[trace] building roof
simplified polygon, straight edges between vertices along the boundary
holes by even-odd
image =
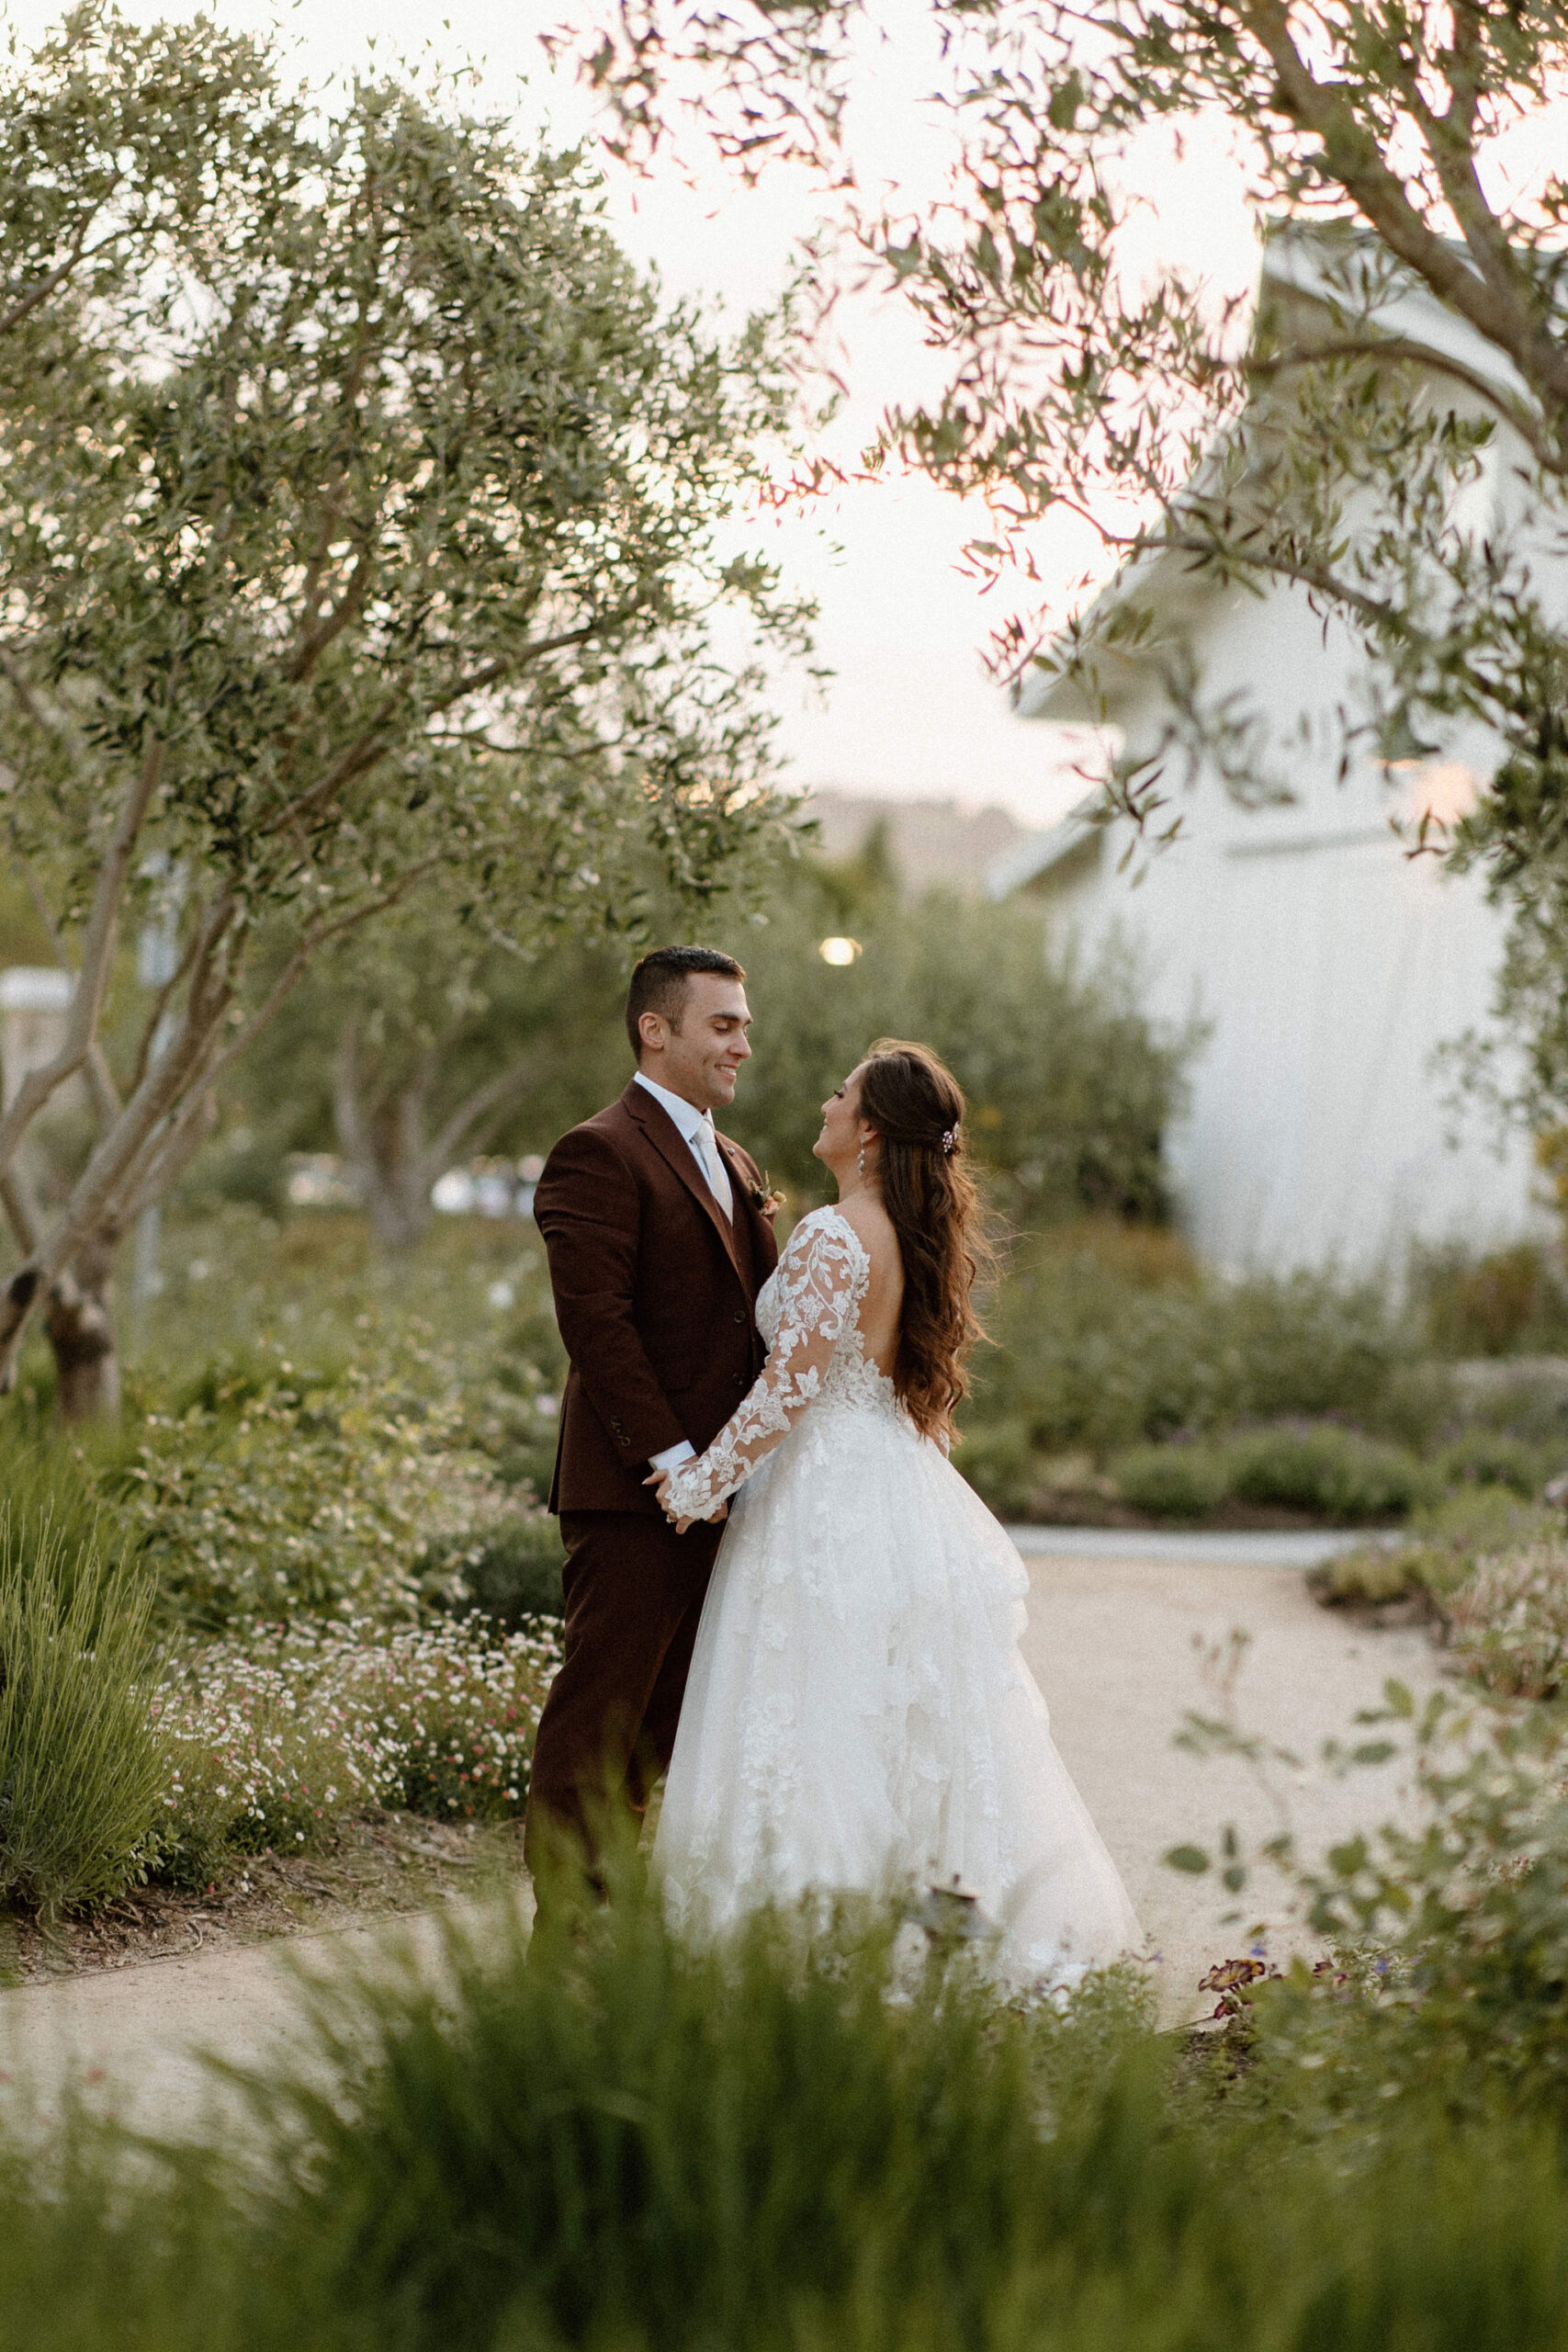
[[[984,880],[985,896],[997,902],[1025,888],[1063,863],[1104,827],[1105,795],[1098,789],[1086,796],[1054,825],[1023,840],[987,868]]]

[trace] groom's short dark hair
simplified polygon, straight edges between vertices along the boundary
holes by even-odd
[[[629,984],[626,1012],[626,1026],[634,1057],[640,1059],[642,1043],[638,1024],[642,1014],[652,1011],[678,1030],[682,1002],[690,976],[699,973],[716,973],[743,982],[745,970],[737,959],[720,951],[707,947],[690,945],[660,948],[642,957],[634,968]]]

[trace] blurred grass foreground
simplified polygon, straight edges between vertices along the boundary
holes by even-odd
[[[293,2065],[246,2085],[248,2121],[175,2147],[126,2149],[81,2115],[44,2157],[17,2146],[0,2163],[0,2346],[242,2352],[309,2346],[312,2352],[552,2352],[564,2346],[649,2352],[1512,2352],[1562,2343],[1568,2331],[1568,2206],[1561,2070],[1500,2064],[1510,2019],[1494,1996],[1461,2035],[1439,2004],[1395,2012],[1343,1974],[1268,1984],[1207,2043],[1153,2035],[1136,1976],[1115,1971],[1089,1981],[1068,2004],[998,2003],[949,1950],[911,1949],[874,1910],[816,1925],[764,1918],[721,1952],[683,1949],[629,1881],[610,1906],[526,1957],[513,1915],[447,1931],[434,1974],[383,1969],[316,1988]],[[1441,1954],[1481,1990],[1480,1951],[1450,1931]]]

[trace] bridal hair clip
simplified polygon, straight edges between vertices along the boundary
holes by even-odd
[[[959,1126],[956,1122],[952,1127],[942,1133],[941,1139],[941,1144],[944,1156],[951,1156],[956,1147],[959,1137]]]

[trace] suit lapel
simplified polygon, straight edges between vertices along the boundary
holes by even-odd
[[[622,1099],[625,1106],[708,1217],[721,1241],[738,1280],[745,1286],[737,1251],[732,1223],[724,1215],[691,1148],[657,1099],[634,1081],[627,1087]],[[730,1166],[724,1138],[718,1140],[727,1169]],[[735,1206],[738,1215],[746,1191],[742,1184]]]

